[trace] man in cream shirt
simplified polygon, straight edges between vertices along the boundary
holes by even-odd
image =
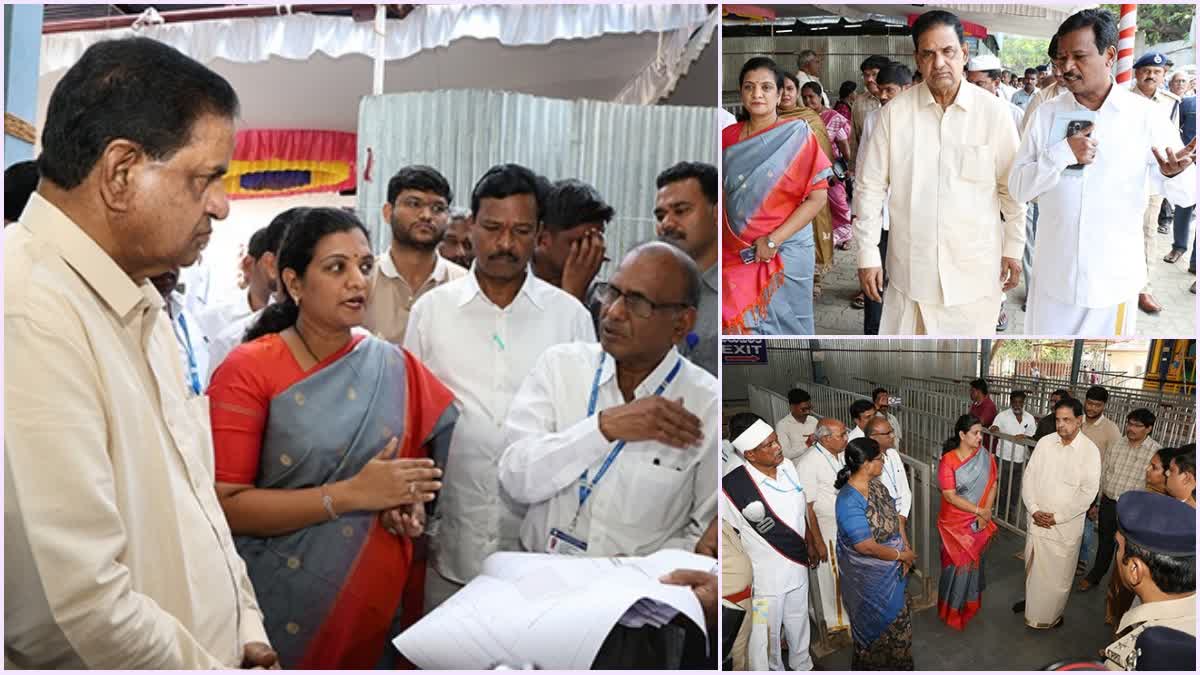
[[[993,335],[1002,292],[1018,284],[1024,240],[1024,206],[1008,193],[1008,175],[1019,141],[1006,102],[962,80],[966,49],[961,22],[952,14],[938,10],[923,13],[912,27],[916,61],[924,82],[902,94],[880,111],[879,123],[863,153],[856,197],[859,201],[854,231],[859,247],[859,282],[867,298],[884,303],[879,334]],[[886,199],[890,221],[887,265],[889,281],[885,296],[879,248],[882,208]]]
[[[217,74],[158,41],[132,38],[95,43],[66,73],[50,97],[42,137],[41,182],[18,223],[5,232],[5,527],[4,540],[5,662],[8,667],[35,669],[219,669],[275,665],[253,590],[214,491],[213,450],[207,398],[189,393],[163,299],[147,279],[195,262],[212,233],[212,222],[229,214],[222,178],[233,156],[238,99],[230,85]],[[137,120],[128,119],[127,110],[140,110]]]
[[[515,396],[503,431],[507,447],[498,460],[499,481],[505,493],[529,508],[521,527],[522,550],[589,556],[647,555],[663,548],[691,550],[715,514],[719,411],[717,379],[678,353],[675,344],[693,328],[701,283],[697,266],[686,253],[670,244],[653,241],[630,250],[609,282],[596,291],[602,303],[600,343],[561,344],[545,351]]]
[[[1038,200],[1040,211],[1033,261],[1035,282],[1029,294],[1026,334],[1049,335],[1127,336],[1135,334],[1138,295],[1147,278],[1142,223],[1150,193],[1165,194],[1172,203],[1185,207],[1195,203],[1194,143],[1184,148],[1178,131],[1152,102],[1114,83],[1109,70],[1116,59],[1117,20],[1105,10],[1084,10],[1068,18],[1058,30],[1056,70],[1060,71],[1072,95],[1053,98],[1034,110],[1011,175],[1010,187],[1019,201]],[[1095,114],[1095,125],[1068,138],[1050,137],[1056,116],[1080,115],[1087,110]]]
[[[817,429],[818,418],[811,414],[812,405],[810,395],[802,389],[794,388],[788,392],[790,413],[776,422],[775,429],[785,457],[794,463],[812,447],[811,439]]]

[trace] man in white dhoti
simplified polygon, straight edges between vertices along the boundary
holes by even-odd
[[[823,543],[828,552],[828,560],[822,562],[816,570],[822,614],[828,632],[849,630],[849,617],[841,603],[838,582],[838,562],[836,556],[837,521],[836,516],[836,499],[838,490],[834,488],[837,472],[844,466],[845,460],[843,453],[848,442],[847,428],[841,421],[825,417],[817,426],[815,447],[797,462],[796,467],[801,483],[814,501],[813,506]]]
[[[753,596],[748,661],[750,670],[783,670],[781,635],[788,643],[788,668],[792,670],[811,670],[813,665],[809,651],[808,562],[820,556],[811,494],[807,493],[791,462],[786,461],[776,434],[768,424],[751,413],[740,413],[730,420],[730,430],[734,446],[745,455],[746,463],[725,476],[722,485],[724,495],[722,517],[737,531],[753,569]]]
[[[1159,192],[1181,207],[1195,203],[1194,142],[1182,147],[1178,131],[1152,102],[1114,83],[1109,70],[1116,59],[1117,21],[1105,10],[1084,10],[1068,18],[1059,28],[1056,65],[1072,95],[1051,99],[1033,111],[1009,180],[1012,193],[1022,202],[1037,198],[1040,212],[1033,261],[1035,282],[1029,294],[1025,333],[1045,335],[1134,335],[1137,301],[1147,275],[1141,219],[1150,194]]]
[[[818,418],[811,414],[812,403],[810,395],[802,389],[794,388],[787,392],[790,410],[789,414],[777,421],[775,427],[786,458],[794,463],[811,448],[813,435],[817,429]]]
[[[863,152],[856,197],[860,201],[854,229],[859,248],[859,280],[866,298],[884,303],[879,334],[993,335],[1002,292],[1018,284],[1025,234],[1023,206],[1008,193],[1008,176],[1018,145],[1018,135],[1006,102],[962,80],[966,53],[962,24],[954,15],[937,9],[921,15],[912,27],[916,61],[924,82],[899,96],[880,111],[879,122]],[[886,297],[878,245],[885,199],[890,219]]]
[[[1044,629],[1060,626],[1070,592],[1083,533],[1085,515],[1099,489],[1101,469],[1100,454],[1094,443],[1080,432],[1084,408],[1077,399],[1066,398],[1058,402],[1053,410],[1057,433],[1043,437],[1036,446],[1025,470],[1022,483],[1022,499],[1028,512],[1027,535],[1024,557],[1026,562],[1026,579],[1025,622],[1030,627]]]

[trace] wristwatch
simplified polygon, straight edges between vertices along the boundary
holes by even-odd
[[[776,249],[777,247],[776,243],[768,237],[768,240],[767,245],[769,249]]]

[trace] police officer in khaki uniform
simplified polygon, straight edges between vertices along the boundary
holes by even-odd
[[[1117,505],[1118,525],[1116,567],[1122,584],[1134,591],[1142,603],[1126,612],[1120,621],[1116,640],[1105,649],[1105,665],[1110,670],[1134,670],[1137,664],[1137,640],[1148,627],[1161,626],[1184,632],[1194,637],[1196,628],[1195,584],[1196,540],[1195,509],[1172,497],[1141,491],[1130,491],[1119,498]]]
[[[1179,118],[1180,98],[1163,87],[1166,75],[1171,63],[1162,53],[1152,51],[1146,53],[1135,62],[1133,83],[1131,89],[1136,93],[1151,100],[1171,119],[1173,126],[1178,127]],[[1160,195],[1151,195],[1144,217],[1144,238],[1146,263],[1148,267],[1155,258],[1154,248],[1156,235],[1160,232],[1158,222],[1164,198]],[[1153,314],[1161,311],[1162,307],[1152,295],[1149,276],[1139,296],[1139,306],[1143,311]],[[1161,232],[1166,233],[1165,227]]]

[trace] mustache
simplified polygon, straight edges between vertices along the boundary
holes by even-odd
[[[488,260],[507,260],[513,262],[518,262],[518,258],[514,253],[507,251],[499,251],[488,256]]]

